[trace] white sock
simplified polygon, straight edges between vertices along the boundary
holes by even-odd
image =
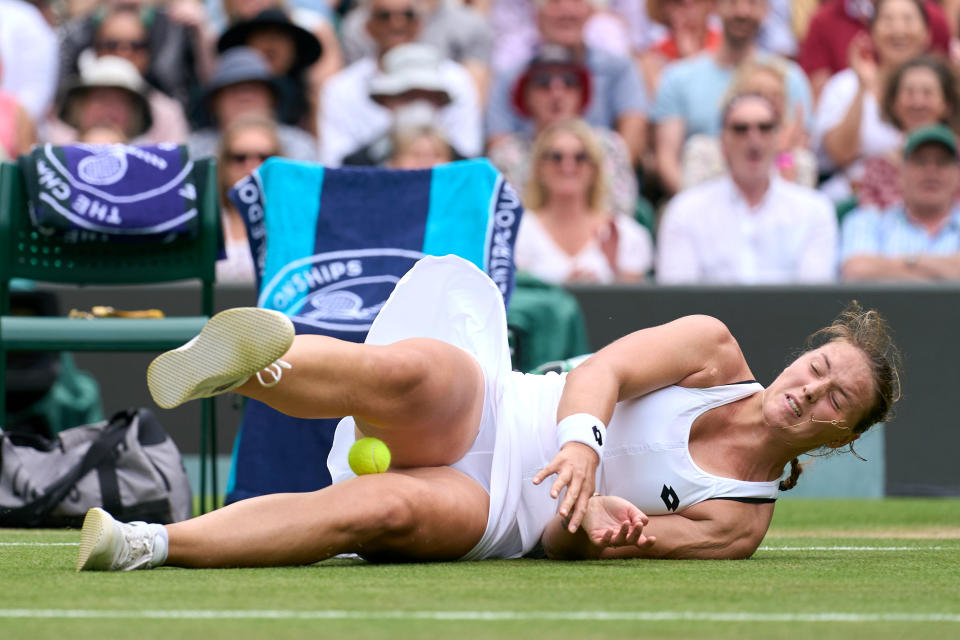
[[[169,537],[166,528],[162,525],[156,524],[152,524],[150,528],[154,528],[152,551],[151,560],[149,566],[152,568],[163,565],[167,559],[168,551]]]

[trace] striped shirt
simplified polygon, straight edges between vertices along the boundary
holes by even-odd
[[[933,235],[908,218],[901,203],[883,211],[870,208],[858,209],[847,215],[843,221],[841,230],[840,251],[841,263],[856,255],[871,255],[889,257],[918,254],[945,255],[960,251],[960,207],[954,207],[946,224]]]

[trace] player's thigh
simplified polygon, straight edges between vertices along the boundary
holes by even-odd
[[[390,512],[386,516],[391,519],[381,536],[360,554],[371,561],[395,562],[427,560],[455,560],[469,552],[479,541],[485,532],[489,507],[489,497],[484,488],[465,474],[446,466],[398,471],[380,475],[388,483],[392,496],[401,500],[391,500]]]
[[[483,372],[475,357],[458,347],[433,339],[409,339],[385,347],[379,356],[390,393],[374,394],[367,404],[370,410],[355,413],[354,417],[361,436],[370,436],[382,439],[390,448],[394,468],[405,468],[448,465],[463,457],[476,439],[483,411],[485,384]]]

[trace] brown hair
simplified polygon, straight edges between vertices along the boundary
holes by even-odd
[[[588,124],[582,120],[574,119],[554,123],[546,127],[537,137],[530,153],[530,174],[523,196],[523,203],[526,208],[534,211],[543,207],[548,199],[547,189],[540,180],[538,167],[555,136],[560,133],[570,133],[579,139],[595,169],[594,179],[587,193],[587,203],[590,210],[609,213],[607,187],[608,181],[600,143]]]
[[[930,30],[930,21],[929,16],[922,0],[909,0],[915,7],[918,11],[928,31]],[[882,6],[886,3],[886,0],[875,0],[873,13],[870,19],[870,25],[871,31],[875,24],[881,11]]]
[[[910,59],[898,67],[891,76],[885,87],[881,100],[882,116],[903,132],[904,125],[899,120],[894,112],[894,106],[904,77],[909,70],[917,68],[925,68],[930,70],[937,76],[947,109],[942,123],[957,131],[960,127],[960,95],[956,76],[947,63],[938,57],[927,55],[923,55]]]
[[[874,386],[874,402],[865,411],[862,417],[853,427],[852,432],[856,434],[863,433],[876,423],[893,419],[893,405],[901,398],[900,372],[902,367],[900,354],[893,340],[889,324],[876,310],[864,310],[855,299],[830,325],[819,330],[808,338],[805,345],[807,352],[829,342],[842,341],[856,347],[866,356]],[[790,475],[780,483],[780,490],[786,491],[794,487],[802,470],[798,458],[791,460]]]

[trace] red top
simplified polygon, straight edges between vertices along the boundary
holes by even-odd
[[[677,48],[676,42],[672,34],[654,44],[651,49],[661,54],[669,61],[680,60],[681,56]],[[718,29],[708,26],[701,51],[716,51],[722,42],[722,32]]]
[[[850,17],[845,11],[844,0],[827,0],[818,9],[811,20],[807,34],[801,46],[798,57],[798,63],[808,75],[826,68],[831,75],[848,67],[849,51],[850,42],[857,33],[869,31],[869,25],[858,19]],[[949,49],[949,31],[945,12],[935,0],[925,0],[924,5],[928,18],[933,50],[946,55]]]

